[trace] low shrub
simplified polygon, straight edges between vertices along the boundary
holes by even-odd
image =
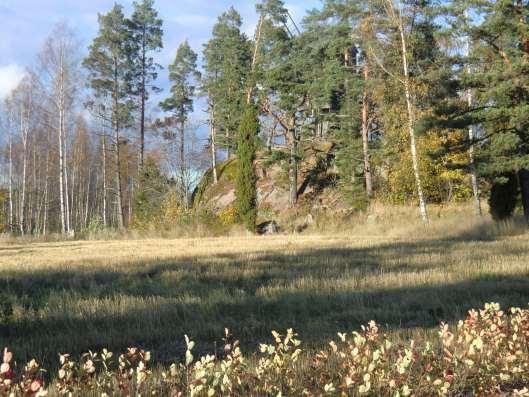
[[[0,370],[0,396],[88,395],[117,395],[224,396],[474,396],[493,396],[498,395],[529,396],[529,309],[512,308],[506,314],[497,304],[487,304],[481,311],[471,310],[466,318],[453,327],[444,323],[440,325],[437,338],[417,344],[414,340],[404,343],[395,343],[382,333],[376,323],[372,322],[353,333],[338,333],[338,339],[328,343],[328,347],[313,355],[302,352],[301,343],[296,333],[290,329],[283,335],[273,331],[273,344],[260,344],[259,353],[245,358],[239,346],[226,329],[224,352],[216,355],[206,355],[196,359],[193,354],[195,343],[185,336],[186,350],[184,361],[161,370],[151,366],[151,353],[138,348],[130,348],[115,360],[113,353],[104,350],[100,353],[89,352],[76,361],[66,354],[59,355],[60,367],[48,386],[44,381],[43,371],[34,360],[18,370],[13,363],[13,353],[6,348]]]

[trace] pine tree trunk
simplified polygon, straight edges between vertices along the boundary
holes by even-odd
[[[298,198],[297,186],[298,176],[297,146],[297,138],[295,128],[295,122],[293,121],[291,125],[291,128],[288,134],[290,138],[290,147],[289,170],[289,204],[291,208],[295,206],[297,202]]]
[[[108,198],[107,193],[107,159],[106,152],[107,154],[106,141],[106,136],[107,135],[103,134],[102,143],[102,163],[103,161],[102,167],[103,189],[103,207],[102,211],[103,219],[103,224],[106,229],[108,227],[107,212],[108,203],[107,205]]]
[[[121,175],[120,141],[120,124],[119,119],[120,115],[118,95],[119,86],[117,72],[118,74],[118,69],[117,62],[114,62],[114,89],[113,96],[114,101],[113,106],[115,151],[114,150],[115,179],[117,199],[117,211],[116,215],[119,229],[124,229],[124,218],[123,197]]]
[[[116,177],[115,185],[116,183],[117,204],[117,220],[119,229],[123,229],[124,225],[124,215],[123,202],[121,172],[120,143],[119,145],[120,136],[119,127],[119,123],[116,119],[115,123],[114,136],[115,144],[114,159],[115,173],[116,171],[115,179]]]
[[[189,197],[187,184],[186,177],[185,150],[185,121],[181,120],[180,123],[180,137],[179,150],[180,170],[181,186],[182,192],[182,196],[186,211],[189,208]]]
[[[372,198],[373,194],[373,190],[372,177],[369,153],[369,100],[367,88],[364,88],[362,100],[362,137],[363,149],[364,169],[364,173],[366,192],[368,199]],[[364,83],[367,83],[369,76],[369,68],[366,62],[364,66]]]
[[[255,39],[254,50],[252,60],[251,69],[252,79],[250,83],[250,87],[248,88],[247,99],[247,104],[250,105],[252,101],[252,97],[255,86],[255,82],[253,80],[253,73],[255,70],[257,63],[261,42],[262,31],[263,25],[265,20],[264,15],[261,15],[258,24],[257,29],[255,35]]]
[[[141,93],[140,116],[140,171],[144,165],[145,139],[145,118],[146,96],[146,72],[147,74],[146,65],[146,44],[145,40],[147,35],[145,26],[143,26],[142,37],[142,44],[141,73],[142,73],[141,78],[140,95]]]
[[[141,97],[141,108],[140,113],[141,111],[140,120],[140,160],[139,162],[140,170],[143,168],[144,164],[145,139],[145,108],[146,104],[145,85],[145,78],[146,77],[142,76]]]
[[[217,165],[216,150],[216,129],[215,122],[213,114],[212,114],[210,122],[210,128],[211,150],[211,157],[212,167],[213,179],[213,183],[216,184],[218,183]]]

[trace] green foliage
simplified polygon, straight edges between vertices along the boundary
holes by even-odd
[[[282,164],[288,161],[290,155],[283,150],[272,150],[265,158],[263,162],[263,166],[266,168],[270,167],[277,164]]]
[[[13,303],[13,297],[8,294],[4,292],[0,292],[0,325],[7,324],[12,319],[14,312]]]
[[[7,212],[8,197],[8,193],[3,190],[0,189],[0,233],[7,231],[9,226],[8,223],[9,222]]]
[[[159,92],[159,89],[151,83],[157,78],[160,65],[156,64],[150,53],[160,51],[163,47],[162,39],[163,35],[162,27],[163,23],[158,17],[158,13],[154,8],[154,0],[143,0],[139,3],[134,1],[134,11],[131,17],[127,22],[130,33],[131,59],[133,63],[133,68],[131,76],[134,80],[135,84],[133,88],[138,95],[145,95],[147,100],[149,91]]]
[[[94,217],[87,226],[83,234],[88,237],[91,236],[95,236],[104,231],[105,228],[102,217]]]
[[[251,60],[251,50],[250,42],[246,36],[241,30],[242,24],[241,16],[233,7],[221,15],[214,26],[211,39],[205,44],[203,52],[204,64],[204,75],[202,81],[202,91],[208,95],[210,116],[216,130],[216,139],[219,148],[225,148],[230,152],[236,148],[237,131],[244,108],[244,96]]]
[[[339,179],[339,186],[349,204],[356,210],[366,210],[368,203],[365,189],[363,160],[361,156],[362,150],[362,143],[359,137],[351,135],[349,132],[341,131],[336,133],[340,143],[335,155],[335,163],[338,171]]]
[[[228,206],[219,213],[218,217],[221,224],[225,226],[231,226],[237,223],[238,217],[237,211],[235,207],[233,206]]]
[[[163,110],[174,114],[176,121],[182,124],[186,122],[190,113],[193,112],[193,98],[195,94],[196,85],[200,76],[197,67],[197,56],[186,40],[179,46],[173,63],[169,67],[169,79],[172,84],[170,91],[172,95],[160,103]]]
[[[452,146],[451,151],[468,150],[470,145],[474,145],[478,175],[494,178],[498,175],[505,175],[507,183],[494,183],[489,202],[498,207],[493,214],[498,219],[504,219],[512,214],[514,187],[510,174],[529,168],[529,114],[526,109],[529,98],[529,88],[525,82],[529,76],[528,62],[529,52],[529,36],[527,26],[527,6],[522,2],[500,2],[492,0],[477,2],[466,0],[452,0],[445,11],[451,23],[447,25],[447,34],[463,39],[466,45],[464,56],[456,56],[453,61],[453,69],[456,73],[451,79],[459,92],[466,92],[465,97],[453,96],[442,101],[437,108],[435,120],[436,124],[453,130],[478,125],[473,141],[467,138],[461,139],[458,145]],[[529,198],[524,192],[522,203],[529,212]]]
[[[89,53],[83,63],[89,73],[90,85],[97,98],[111,98],[112,120],[114,128],[130,122],[132,104],[130,100],[131,87],[131,76],[133,69],[133,65],[131,61],[131,33],[127,25],[127,21],[123,13],[123,7],[117,3],[107,14],[100,14],[98,18],[99,24],[99,34],[93,41],[89,48]]]
[[[138,176],[138,186],[134,201],[134,212],[133,227],[138,228],[144,228],[148,225],[164,221],[164,207],[170,187],[170,182],[155,161],[155,160],[149,157],[146,161]]]
[[[238,164],[237,158],[232,158],[217,165],[217,175],[221,184],[225,181],[229,183],[234,183],[236,179],[237,171],[238,167],[237,162]],[[193,203],[195,207],[200,206],[203,202],[205,198],[204,196],[207,190],[212,188],[213,182],[213,171],[211,167],[204,174],[202,178],[195,189],[193,193]]]
[[[237,150],[238,163],[236,181],[236,201],[235,206],[240,219],[248,230],[253,232],[255,229],[257,213],[257,191],[256,186],[257,178],[254,163],[256,156],[256,141],[259,131],[259,125],[258,114],[256,108],[252,106],[248,106],[242,118],[238,133]]]
[[[519,190],[517,177],[515,173],[508,173],[497,179],[493,182],[489,198],[489,202],[490,212],[494,220],[498,221],[502,221],[512,217],[513,214],[516,207]]]

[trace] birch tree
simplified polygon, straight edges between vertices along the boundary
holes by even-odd
[[[429,222],[425,198],[417,148],[415,128],[417,120],[412,78],[410,74],[410,63],[413,59],[409,46],[409,29],[412,24],[411,20],[417,15],[412,4],[405,9],[400,0],[370,0],[371,16],[371,24],[375,25],[374,34],[368,48],[369,54],[383,72],[390,78],[398,81],[402,88],[406,109],[406,128],[408,133],[410,152],[415,183],[415,189],[418,200],[421,218],[425,223]],[[400,60],[400,67],[390,67],[383,62],[383,58],[375,46],[381,42],[385,43],[389,41],[395,44],[393,48]],[[386,50],[391,47],[385,46]]]
[[[79,45],[72,30],[66,24],[58,24],[47,39],[39,56],[40,67],[42,82],[51,106],[50,112],[53,126],[56,131],[57,145],[59,156],[59,188],[61,223],[62,234],[73,232],[70,217],[70,192],[68,186],[68,138],[68,130],[74,116],[75,101],[78,90],[78,84],[80,73],[80,59],[78,51]]]

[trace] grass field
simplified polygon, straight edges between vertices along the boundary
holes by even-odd
[[[58,351],[77,353],[105,347],[118,351],[134,344],[150,349],[158,361],[173,361],[184,353],[183,334],[191,335],[200,349],[212,352],[220,345],[224,327],[228,327],[246,346],[254,350],[257,342],[269,340],[270,331],[294,327],[305,342],[316,346],[341,331],[350,331],[373,319],[389,332],[405,337],[411,334],[417,337],[430,332],[442,321],[461,319],[469,308],[480,307],[486,302],[499,302],[504,307],[515,305],[525,307],[529,301],[529,235],[521,233],[499,234],[490,232],[494,227],[488,223],[466,223],[454,218],[442,224],[392,232],[364,229],[330,235],[284,235],[268,237],[235,237],[179,240],[155,239],[111,241],[83,241],[36,243],[0,242],[0,344],[10,346],[21,360],[34,357],[50,367],[56,363]]]

